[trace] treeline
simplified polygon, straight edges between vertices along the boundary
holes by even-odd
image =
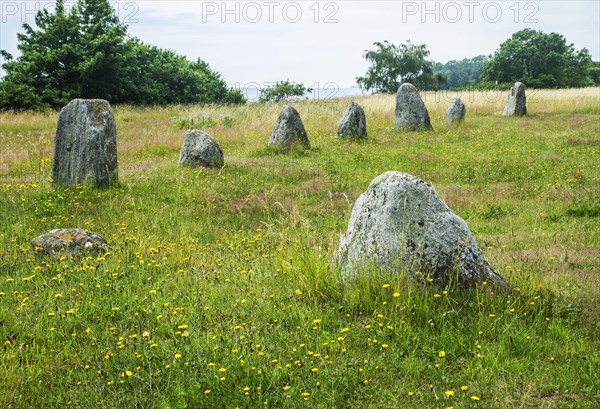
[[[502,43],[497,51],[488,57],[480,56],[460,61],[451,61],[445,64],[435,64],[435,73],[442,73],[447,79],[447,83],[440,88],[459,88],[464,87],[487,88],[512,85],[517,81],[525,83],[528,87],[537,88],[574,88],[600,85],[600,62],[592,60],[590,53],[587,49],[576,50],[573,44],[568,44],[565,37],[556,33],[547,33],[530,29],[524,29],[513,34],[509,39]]]
[[[470,88],[480,89],[501,88],[508,88],[518,81],[525,83],[527,87],[538,88],[574,88],[600,85],[600,62],[593,61],[587,49],[576,50],[573,44],[568,44],[564,36],[556,33],[546,33],[529,29],[525,29],[515,33],[507,40],[501,44],[496,52],[489,56],[482,55],[458,61],[454,60],[446,63],[433,63],[429,58],[429,52],[426,44],[416,45],[409,41],[405,44],[395,45],[386,41],[374,43],[375,49],[365,51],[363,57],[370,63],[365,76],[356,78],[358,85],[363,89],[374,92],[394,93],[402,82],[409,82],[423,90]]]
[[[63,0],[58,0],[53,13],[45,9],[37,13],[34,27],[24,23],[24,33],[17,34],[20,56],[16,59],[4,50],[0,51],[6,62],[2,66],[6,74],[0,81],[0,109],[41,109],[62,107],[74,98],[101,98],[117,104],[158,105],[200,103],[242,103],[246,100],[240,91],[229,88],[223,79],[202,60],[192,61],[171,51],[149,45],[128,36],[126,26],[121,23],[107,0],[80,0],[67,11]],[[440,64],[430,60],[428,46],[409,43],[397,45],[386,42],[375,42],[375,50],[366,50],[363,56],[369,63],[367,74],[356,78],[358,86],[368,91],[394,93],[403,82],[410,82],[419,88],[427,90],[458,88],[504,88],[520,81],[533,88],[564,88],[600,85],[600,62],[593,62],[587,49],[576,50],[561,34],[524,29],[515,33],[490,56],[481,56]],[[276,89],[268,89],[261,101],[286,99],[300,92],[283,81]]]
[[[36,28],[23,24],[24,33],[18,33],[18,45],[21,55],[16,59],[3,50],[5,76],[0,82],[0,106],[4,109],[41,109],[62,107],[74,98],[102,98],[114,103],[126,103],[144,105],[160,105],[184,103],[240,103],[245,101],[241,92],[228,88],[224,80],[202,60],[191,61],[173,52],[148,45],[127,35],[127,28],[118,19],[107,0],[80,0],[67,12],[63,0],[58,0],[54,14],[45,9],[37,13],[35,20]]]
[[[460,88],[474,85],[480,81],[484,68],[484,64],[488,61],[488,57],[481,55],[470,59],[466,58],[459,61],[452,60],[444,64],[440,63],[434,63],[434,74],[438,75],[442,74],[446,81],[440,84],[440,89]]]

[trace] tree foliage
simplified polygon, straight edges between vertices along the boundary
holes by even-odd
[[[409,82],[421,89],[433,89],[445,81],[444,76],[434,76],[433,69],[433,62],[427,59],[430,54],[425,44],[420,45],[412,44],[409,40],[406,44],[395,45],[385,41],[373,43],[377,49],[364,51],[363,57],[368,61],[369,65],[365,76],[356,78],[358,86],[365,90],[380,93],[395,93],[403,82]]]
[[[287,100],[302,98],[307,93],[311,93],[313,88],[307,88],[302,84],[296,84],[287,80],[284,81],[276,82],[275,85],[267,87],[267,88],[261,91],[259,102],[277,102]]]
[[[593,61],[588,68],[588,77],[592,83],[592,84],[596,86],[600,85],[600,61]]]
[[[531,87],[541,88],[580,87],[594,84],[587,74],[592,63],[591,57],[587,49],[575,50],[574,44],[567,44],[565,37],[556,33],[546,33],[529,29],[524,29],[513,34],[511,38],[502,43],[499,48],[485,65],[482,79],[489,82],[510,83],[520,81]]]
[[[37,13],[34,26],[23,24],[24,33],[18,33],[18,47],[21,54],[16,60],[7,52],[1,51],[6,60],[3,66],[6,74],[0,83],[0,106],[4,108],[25,109],[42,109],[50,107],[61,107],[74,98],[104,98],[112,103],[161,104],[205,102],[243,102],[241,93],[229,89],[218,73],[213,72],[204,61],[192,62],[172,52],[147,45],[138,40],[127,37],[127,27],[120,22],[107,0],[80,0],[67,12],[63,0],[58,0],[54,14],[45,9]]]
[[[436,75],[440,73],[444,75],[447,79],[447,84],[440,84],[442,88],[459,88],[473,85],[479,82],[483,71],[484,64],[487,60],[486,56],[481,55],[470,59],[452,60],[444,64],[440,63],[436,63],[434,66],[434,72]]]

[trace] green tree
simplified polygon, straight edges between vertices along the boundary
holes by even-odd
[[[284,81],[276,82],[275,85],[267,87],[260,92],[259,102],[276,102],[301,98],[307,93],[311,93],[313,88],[307,88],[302,84],[296,84],[287,80]]]
[[[363,56],[370,64],[364,77],[356,77],[357,85],[362,89],[379,93],[395,93],[403,82],[409,82],[421,89],[433,89],[438,85],[433,73],[433,62],[428,60],[429,52],[425,44],[419,45],[413,44],[409,41],[405,44],[395,45],[386,41],[374,43],[376,50],[365,50]]]
[[[243,103],[244,99],[241,93],[228,88],[218,73],[213,72],[207,63],[199,59],[195,62],[190,62],[184,57],[170,51],[147,45],[136,39],[129,42],[131,48],[126,76],[129,80],[127,102],[150,105],[163,105],[176,103],[180,104],[217,102],[224,103]]]
[[[37,13],[35,20],[35,28],[27,24],[23,25],[24,33],[18,33],[20,55],[16,60],[7,52],[1,51],[6,61],[3,65],[6,74],[0,83],[0,108],[39,109],[62,107],[73,98],[104,98],[112,103],[161,104],[208,102],[243,102],[242,93],[229,89],[218,73],[213,72],[204,61],[191,62],[175,53],[144,44],[138,40],[127,37],[127,28],[118,19],[107,0],[80,0],[67,12],[64,6],[64,0],[58,0],[54,14],[45,9]]]
[[[591,83],[596,86],[600,85],[600,61],[594,61],[589,65],[587,73]]]
[[[487,60],[486,56],[481,55],[470,59],[452,60],[444,64],[440,63],[436,63],[434,66],[434,74],[442,73],[447,77],[447,83],[441,88],[460,88],[478,83],[482,74],[484,65]]]
[[[573,44],[567,44],[565,37],[556,33],[546,33],[529,29],[524,29],[513,34],[511,38],[502,43],[499,48],[485,65],[482,79],[489,82],[508,83],[520,81],[531,87],[538,88],[578,87],[592,85],[588,75],[588,68],[591,63],[591,56],[586,48],[576,51]]]

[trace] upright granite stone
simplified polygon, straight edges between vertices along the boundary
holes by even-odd
[[[185,132],[183,145],[181,149],[177,166],[220,168],[224,165],[224,156],[222,150],[219,145],[208,133],[198,130],[190,130]]]
[[[375,270],[392,276],[404,273],[409,277],[419,281],[431,280],[442,287],[455,280],[459,288],[472,287],[486,280],[492,287],[507,288],[507,282],[493,270],[475,240],[465,221],[453,212],[441,199],[430,184],[407,174],[389,171],[372,180],[367,190],[356,201],[350,219],[347,232],[342,236],[332,260],[332,264],[339,267],[346,282],[350,282],[363,274],[370,276]]]
[[[521,116],[527,114],[526,103],[525,85],[520,82],[516,82],[509,92],[507,102],[503,112],[503,116],[509,116],[516,115]]]
[[[338,136],[343,139],[361,139],[367,137],[366,122],[365,112],[359,105],[352,101],[343,113],[338,125]]]
[[[396,95],[396,105],[395,116],[396,128],[400,129],[413,131],[424,130],[433,130],[428,112],[415,86],[409,83],[405,83],[400,86]]]
[[[117,143],[116,138],[116,126],[114,116],[109,103],[105,100],[97,99],[74,99],[62,109],[59,117],[55,139],[55,148],[52,171],[53,181],[53,187],[71,187],[81,184],[87,184],[97,187],[105,187],[118,181]]]
[[[466,109],[464,104],[460,98],[455,98],[453,102],[449,106],[446,112],[445,118],[447,123],[450,124],[456,123],[460,123],[464,121]]]
[[[34,251],[43,253],[49,255],[82,255],[103,253],[109,251],[109,246],[106,240],[99,234],[76,228],[68,228],[64,229],[55,229],[32,240],[31,244]]]
[[[310,148],[310,142],[299,114],[293,107],[286,105],[279,116],[274,129],[270,137],[269,146],[287,149],[297,147]]]

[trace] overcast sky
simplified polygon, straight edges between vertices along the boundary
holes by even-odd
[[[524,28],[560,33],[578,49],[586,47],[596,61],[600,59],[600,1],[427,1],[227,1],[126,1],[112,2],[121,20],[128,25],[130,34],[148,43],[175,51],[192,59],[201,58],[222,75],[230,85],[263,84],[285,79],[311,86],[333,83],[340,87],[349,87],[355,84],[355,78],[365,73],[367,65],[361,54],[375,42],[386,40],[396,44],[410,40],[417,44],[427,44],[433,60],[441,62],[490,54],[513,33]],[[46,6],[54,7],[51,1],[26,2],[1,0],[0,47],[16,55],[17,34],[23,22],[33,23],[34,9]]]

